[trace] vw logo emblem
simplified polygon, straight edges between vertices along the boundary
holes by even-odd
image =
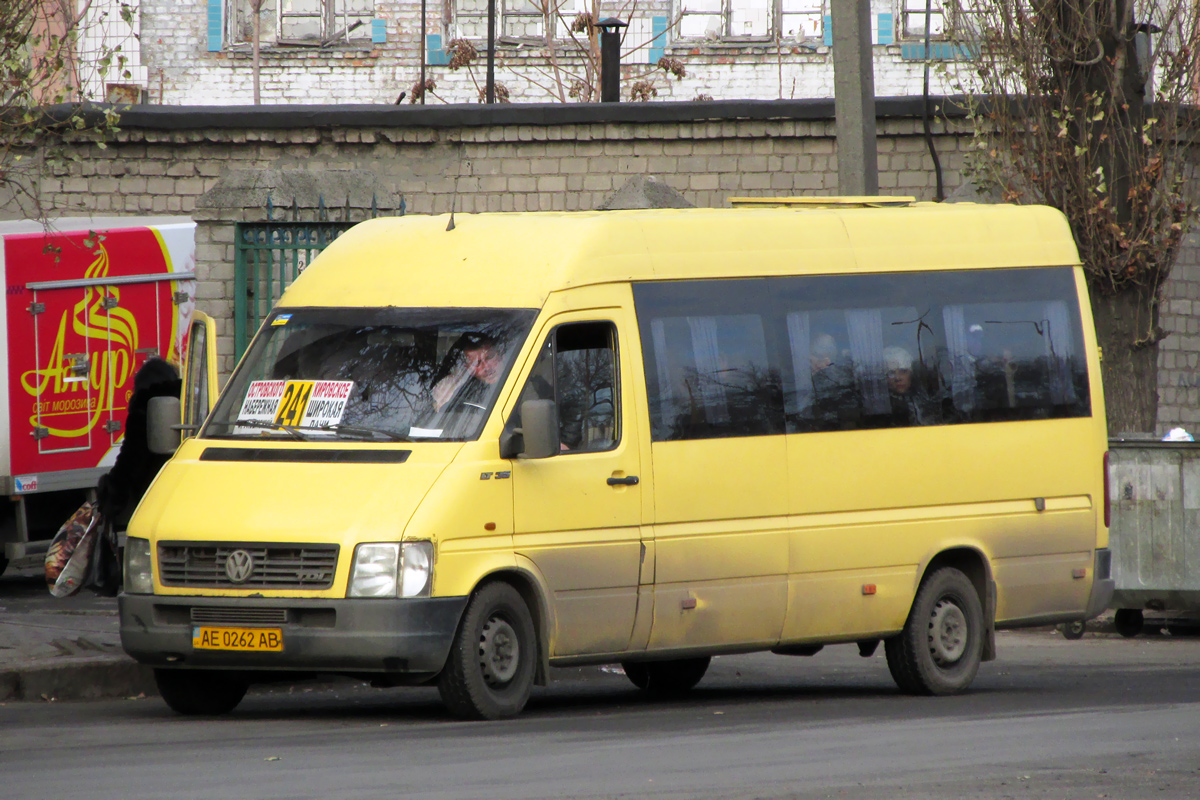
[[[225,572],[230,581],[236,584],[244,583],[251,577],[254,566],[253,558],[249,552],[243,549],[238,549],[231,552],[225,561]]]

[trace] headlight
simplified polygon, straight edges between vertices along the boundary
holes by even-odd
[[[132,537],[127,537],[125,545],[124,584],[124,591],[128,594],[153,594],[151,546],[149,540]]]
[[[395,597],[397,586],[397,571],[400,545],[395,543],[358,544],[347,593],[347,597]]]
[[[419,541],[402,544],[401,589],[401,597],[427,597],[431,594],[433,561],[433,543],[428,541]]]
[[[357,545],[347,595],[348,597],[369,598],[398,597],[427,597],[431,594],[433,563],[433,543],[428,541],[401,543],[374,543]]]

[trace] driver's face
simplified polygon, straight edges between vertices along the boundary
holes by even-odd
[[[488,384],[493,384],[499,379],[503,364],[500,354],[492,345],[485,345],[476,349],[468,350],[464,352],[470,374]]]

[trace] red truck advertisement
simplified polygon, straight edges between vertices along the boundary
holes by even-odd
[[[179,366],[194,305],[194,222],[185,218],[92,218],[51,220],[48,225],[34,221],[0,222],[0,274],[7,292],[0,314],[0,372],[7,384],[0,394],[0,425],[6,434],[0,445],[0,487],[15,502],[12,519],[0,517],[0,538],[8,560],[39,549],[31,547],[29,507],[37,495],[45,506],[51,492],[91,488],[112,464],[119,449],[134,374],[149,357],[160,356]],[[75,509],[64,507],[62,520]]]

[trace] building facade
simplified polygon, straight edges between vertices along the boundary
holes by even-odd
[[[94,0],[92,14],[118,20],[122,5],[132,12],[132,25],[110,25],[109,45],[120,44],[134,68],[128,77],[109,76],[106,83],[139,92],[145,102],[172,105],[252,104],[256,28],[261,102],[353,104],[411,102],[423,71],[433,86],[424,98],[427,103],[479,102],[485,79],[488,0]],[[597,89],[598,42],[580,15],[623,21],[622,99],[792,99],[833,97],[831,0],[640,0],[636,3],[589,0],[496,0],[496,77],[511,102],[585,101]],[[971,18],[954,0],[870,0],[875,90],[880,97],[920,94],[925,76],[925,8],[930,3],[930,92],[944,95],[952,90],[958,64],[970,55]],[[477,54],[474,63],[460,67],[450,44],[458,40],[468,41]]]

